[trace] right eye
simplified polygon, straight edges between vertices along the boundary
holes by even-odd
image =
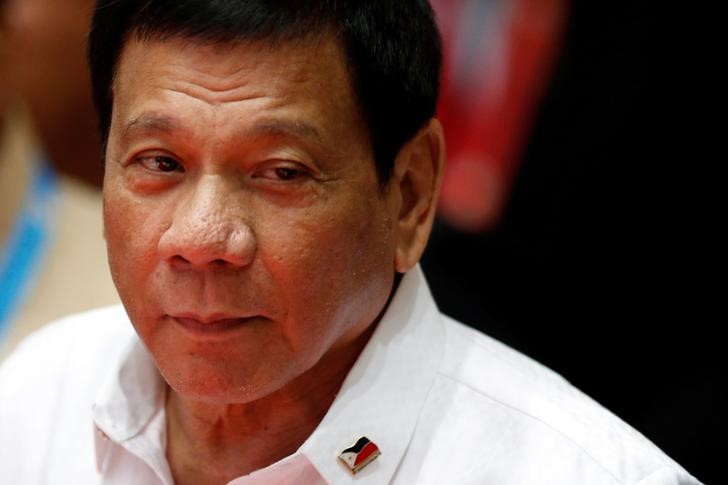
[[[155,172],[161,172],[165,173],[172,172],[185,172],[184,168],[180,162],[171,157],[162,155],[151,155],[147,156],[141,156],[136,159],[138,163],[148,170]]]

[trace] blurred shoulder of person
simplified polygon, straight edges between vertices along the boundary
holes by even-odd
[[[102,173],[96,129],[90,95],[90,82],[85,62],[86,36],[93,0],[2,0],[0,4],[0,359],[7,355],[22,337],[47,322],[64,315],[118,301],[108,270],[102,225],[100,184]]]
[[[54,169],[35,135],[27,112],[23,108],[13,107],[5,110],[0,138],[0,358],[7,354],[23,336],[47,322],[69,313],[113,303],[118,300],[107,266],[101,215],[101,195],[98,189]]]

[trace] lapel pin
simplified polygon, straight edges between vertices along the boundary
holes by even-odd
[[[354,475],[370,463],[381,454],[379,449],[376,444],[371,441],[367,438],[362,436],[356,443],[340,452],[338,456],[341,461],[345,463]]]

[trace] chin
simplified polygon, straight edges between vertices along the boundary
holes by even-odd
[[[197,360],[181,366],[178,360],[173,366],[160,365],[160,370],[165,380],[171,389],[183,399],[214,404],[241,404],[253,402],[266,396],[278,390],[295,378],[295,373],[290,370],[282,375],[263,375],[252,370],[247,372],[242,365],[236,365],[231,362],[224,362],[212,364],[208,362],[202,363]],[[288,378],[289,373],[293,375]]]
[[[183,399],[221,405],[235,403],[246,403],[254,401],[262,397],[266,394],[265,390],[253,385],[243,383],[239,384],[230,382],[226,380],[217,378],[211,378],[203,381],[171,379],[165,377],[165,380],[171,389]]]

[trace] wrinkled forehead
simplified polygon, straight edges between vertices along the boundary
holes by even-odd
[[[179,36],[142,37],[134,36],[124,44],[112,86],[114,105],[112,109],[112,123],[118,130],[120,110],[126,111],[124,117],[136,116],[129,113],[129,102],[146,104],[164,94],[166,90],[152,89],[163,80],[181,83],[211,106],[241,106],[239,101],[257,96],[278,99],[280,105],[301,106],[301,102],[316,108],[304,111],[312,116],[333,120],[337,124],[344,124],[368,139],[368,129],[352,86],[351,78],[340,42],[333,36],[316,36],[276,42],[267,39],[220,42]],[[332,139],[325,142],[336,144],[336,140]]]
[[[317,82],[316,88],[324,91],[334,85],[340,88],[337,92],[329,92],[329,97],[347,98],[351,100],[355,98],[350,74],[340,42],[334,36],[318,36],[281,41],[274,41],[270,39],[223,41],[181,36],[133,36],[123,44],[116,67],[112,84],[112,94],[117,94],[122,79],[127,86],[133,82],[138,85],[141,79],[130,77],[129,72],[133,70],[134,76],[146,73],[153,75],[168,74],[175,71],[185,72],[210,85],[209,90],[222,93],[249,78],[260,80],[260,76],[266,76],[270,87],[296,88],[312,82]]]
[[[260,136],[286,135],[320,147],[327,147],[327,153],[345,159],[344,151],[352,149],[350,141],[357,139],[369,159],[372,155],[368,131],[351,89],[349,74],[343,60],[339,44],[329,37],[303,42],[268,44],[248,41],[224,44],[197,41],[193,39],[175,37],[161,40],[140,40],[133,38],[124,47],[115,79],[110,136],[111,143],[128,138],[128,133],[149,132],[180,135],[187,130],[183,138],[190,138],[190,129],[207,131],[218,140],[239,143],[256,133]]]
[[[193,36],[182,33],[170,34],[153,31],[133,31],[123,42],[114,70],[111,87],[113,95],[115,85],[119,77],[119,70],[122,66],[122,61],[133,50],[137,51],[135,62],[143,61],[145,57],[144,49],[130,49],[131,46],[159,44],[174,45],[176,49],[170,50],[168,58],[196,62],[205,69],[210,76],[227,77],[241,72],[255,70],[258,66],[249,62],[244,53],[251,51],[269,55],[278,59],[287,59],[287,67],[293,67],[316,63],[327,70],[326,75],[337,76],[345,83],[349,97],[360,107],[351,66],[341,40],[330,28],[317,32],[313,32],[298,36],[276,36],[245,38],[240,39],[212,38],[202,35]],[[217,64],[213,66],[203,62],[208,54],[216,57]],[[321,63],[322,58],[328,62]]]

